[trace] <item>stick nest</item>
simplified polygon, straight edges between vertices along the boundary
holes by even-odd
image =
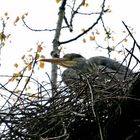
[[[0,136],[1,140],[65,140],[80,140],[101,139],[101,137],[108,137],[112,125],[117,123],[119,119],[122,115],[124,106],[128,100],[132,98],[136,98],[135,95],[132,95],[133,91],[136,81],[140,81],[138,75],[134,75],[120,80],[110,74],[103,71],[99,71],[95,74],[87,74],[85,75],[79,74],[77,79],[67,79],[66,84],[70,83],[69,86],[65,85],[62,81],[59,82],[57,88],[52,90],[49,85],[52,83],[38,84],[38,91],[34,94],[26,94],[22,92],[17,94],[13,92],[10,96],[6,101],[1,110],[0,120],[1,124],[1,132]],[[11,96],[16,97],[14,103],[11,103]]]

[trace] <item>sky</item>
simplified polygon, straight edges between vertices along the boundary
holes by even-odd
[[[0,16],[3,16],[6,11],[10,18],[7,22],[6,28],[5,32],[11,34],[11,35],[5,46],[1,50],[0,62],[1,64],[0,75],[5,74],[10,74],[16,71],[14,65],[16,63],[21,63],[21,57],[25,54],[32,48],[36,51],[37,43],[43,42],[44,50],[44,55],[51,58],[50,53],[52,50],[52,41],[54,37],[54,32],[35,32],[31,31],[25,27],[21,21],[17,23],[16,27],[12,25],[18,15],[20,18],[24,13],[28,13],[28,15],[25,19],[26,23],[31,27],[35,29],[42,29],[46,28],[51,29],[56,27],[57,20],[58,16],[57,17],[59,6],[61,4],[56,4],[55,0],[0,0],[1,4],[0,5]],[[127,1],[129,0],[106,0],[107,4],[105,5],[110,6],[111,12],[105,15],[105,24],[113,30],[116,37],[116,43],[120,41],[123,36],[122,31],[126,29],[123,27],[122,20],[129,26],[133,27],[135,33],[134,35],[136,39],[140,42],[139,35],[140,37],[140,28],[139,30],[140,21],[137,16],[140,11],[139,4],[139,0]],[[107,56],[107,51],[98,51],[94,49],[96,48],[95,44],[87,39],[90,34],[86,35],[88,36],[84,36],[87,41],[86,43],[83,43],[82,38],[71,43],[61,46],[63,49],[61,54],[72,53],[72,52],[79,53],[83,55],[87,58],[98,55],[103,55]],[[81,27],[85,27],[90,25],[91,18],[87,16],[87,20],[77,16],[78,21],[75,21],[75,25],[77,25],[75,28],[77,32],[75,34],[80,31]],[[69,34],[65,31],[63,31],[60,40],[64,40],[68,39],[73,36],[73,35]],[[116,56],[116,54],[112,54],[112,58],[117,58],[120,62],[122,58],[121,56]],[[93,0],[93,3],[89,5],[89,8],[97,7]],[[132,41],[126,45],[132,47]],[[50,64],[47,68],[50,69]],[[78,27],[81,23],[80,29]],[[0,29],[2,28],[0,24]],[[103,37],[98,37],[101,38]],[[102,44],[105,45],[107,44]]]

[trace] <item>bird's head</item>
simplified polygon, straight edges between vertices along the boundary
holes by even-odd
[[[62,57],[64,58],[59,58],[45,59],[41,59],[40,61],[48,62],[53,64],[57,64],[64,67],[69,68],[78,69],[80,69],[78,70],[83,69],[84,66],[88,64],[85,63],[87,63],[85,58],[81,55],[80,54],[70,53],[72,54],[67,54]]]

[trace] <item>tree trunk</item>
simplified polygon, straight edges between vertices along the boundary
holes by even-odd
[[[59,10],[57,25],[55,34],[53,42],[53,48],[52,55],[53,59],[55,57],[59,57],[60,53],[60,52],[58,48],[59,44],[60,33],[62,28],[62,25],[65,13],[65,9],[66,1],[68,0],[62,0],[62,3]],[[53,98],[55,96],[55,92],[57,85],[57,65],[53,64],[52,65],[51,77],[52,85],[52,94]]]

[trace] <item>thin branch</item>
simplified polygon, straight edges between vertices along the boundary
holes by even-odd
[[[76,40],[85,34],[89,31],[94,27],[96,26],[94,25],[97,25],[102,16],[104,12],[105,2],[107,0],[103,0],[103,2],[100,14],[96,21],[96,22],[93,23],[90,27],[80,34],[73,38],[66,41],[59,42],[60,46],[62,44],[65,44]]]
[[[30,30],[36,32],[48,31],[53,32],[51,31],[56,31],[56,29],[47,29],[49,28],[41,29],[34,29],[32,28],[28,25],[27,24],[23,18],[22,20],[23,22],[26,27]],[[67,27],[69,26],[65,26],[61,27],[61,29],[69,28]]]
[[[126,79],[128,72],[129,67],[131,63],[132,57],[133,52],[134,53],[135,46],[135,42],[134,40],[133,46],[131,50],[130,58],[128,64],[127,69],[125,73],[124,79]]]
[[[73,26],[73,21],[74,17],[83,4],[84,2],[84,0],[82,0],[82,1],[79,5],[75,11],[73,10],[71,14],[70,25],[71,29]],[[74,2],[72,10],[73,8],[74,10],[75,3],[76,2]]]
[[[140,51],[140,45],[139,45],[134,37],[130,31],[128,27],[125,23],[126,22],[122,21],[123,24],[132,38],[135,42]]]
[[[140,64],[140,60],[129,50],[126,48],[126,51],[134,57],[139,64]]]
[[[88,16],[93,15],[100,14],[100,12],[91,12],[89,13],[79,12],[75,10],[74,9],[74,8],[69,5],[67,5],[71,10],[77,14],[82,15]],[[109,9],[105,9],[107,10],[104,10],[104,13],[109,11]]]
[[[86,79],[87,84],[89,88],[91,98],[91,102],[92,112],[97,122],[99,130],[100,138],[101,140],[105,140],[103,138],[103,134],[100,122],[98,115],[99,114],[96,114],[95,108],[95,104],[94,93],[91,91],[93,90],[90,84],[90,82],[87,77],[85,77]]]
[[[28,25],[27,24],[23,18],[22,20],[24,24],[29,30],[37,32],[44,31],[55,31],[57,29],[46,29],[48,28],[44,29],[34,29],[32,28]]]

